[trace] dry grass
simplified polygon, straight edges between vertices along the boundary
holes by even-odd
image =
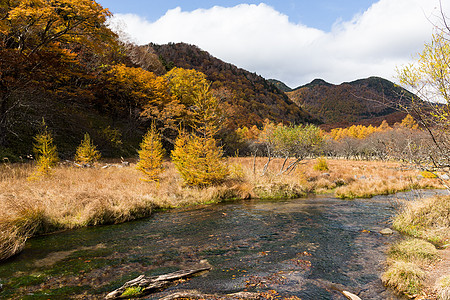
[[[413,297],[421,292],[423,288],[423,282],[425,279],[425,272],[419,267],[416,264],[402,261],[397,261],[390,265],[387,271],[383,274],[382,279],[383,283],[387,286],[392,288],[403,294]]]
[[[450,196],[440,196],[424,199],[420,199],[416,201],[407,203],[404,207],[400,214],[396,216],[393,222],[394,228],[399,231],[408,235],[425,239],[436,245],[441,246],[450,243]]]
[[[444,275],[438,279],[435,285],[435,289],[439,300],[450,300],[450,275]]]
[[[410,296],[414,296],[423,291],[426,275],[425,268],[439,259],[439,255],[437,250],[432,244],[420,239],[408,239],[393,245],[390,250],[388,256],[388,269],[382,276],[382,280],[385,285],[395,289],[398,292]]]
[[[118,223],[149,216],[154,208],[168,208],[205,203],[211,203],[231,199],[264,198],[293,198],[312,193],[332,192],[335,188],[337,194],[346,184],[352,190],[364,189],[371,180],[379,180],[387,186],[396,181],[388,176],[399,178],[417,178],[417,171],[400,171],[400,165],[395,163],[367,162],[336,160],[327,160],[329,170],[325,172],[314,170],[316,160],[307,160],[290,174],[278,176],[283,161],[279,158],[272,161],[266,175],[260,176],[267,159],[259,158],[254,162],[253,158],[230,158],[228,162],[231,178],[223,184],[202,189],[186,187],[172,164],[167,162],[160,183],[151,183],[140,180],[141,174],[135,169],[135,165],[124,166],[117,164],[105,169],[99,165],[95,168],[77,168],[65,165],[61,165],[54,169],[51,176],[43,177],[38,180],[26,180],[33,172],[33,166],[28,164],[8,165],[0,165],[0,260],[20,251],[26,239],[34,235],[57,230],[104,224]],[[428,184],[431,179],[421,179]],[[352,192],[355,197],[361,192]]]
[[[327,160],[328,171],[316,171],[317,160],[305,160],[290,174],[278,176],[279,171],[283,163],[283,159],[274,159],[271,163],[266,176],[259,175],[267,159],[256,159],[256,174],[253,173],[253,158],[236,158],[229,161],[242,165],[244,172],[244,180],[257,187],[263,187],[263,195],[270,196],[271,191],[276,195],[292,195],[296,196],[307,193],[324,193],[334,191],[336,196],[344,199],[363,198],[369,198],[375,195],[390,194],[415,188],[443,188],[437,179],[427,179],[419,177],[420,172],[416,170],[403,168],[401,164],[394,162],[337,160]],[[280,193],[280,189],[286,191]]]
[[[422,239],[410,239],[402,242],[391,247],[388,263],[390,266],[383,276],[383,280],[385,284],[394,288],[400,292],[410,296],[419,292],[423,289],[426,278],[421,276],[428,269],[434,266],[438,258],[438,251],[434,245],[441,246],[450,242],[450,196],[440,196],[406,203],[402,210],[395,218],[393,224],[395,229],[405,234]],[[439,299],[450,299],[450,286],[448,278],[444,278],[436,283],[435,289],[440,297]]]

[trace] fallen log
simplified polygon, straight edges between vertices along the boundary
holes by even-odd
[[[125,292],[131,288],[137,288],[137,294],[133,296],[142,296],[150,293],[155,290],[163,288],[168,286],[175,281],[181,279],[187,278],[202,272],[210,270],[212,268],[209,266],[199,267],[199,268],[183,270],[157,276],[147,277],[145,275],[141,275],[138,277],[125,283],[123,286],[107,294],[106,299],[116,299],[121,297]]]

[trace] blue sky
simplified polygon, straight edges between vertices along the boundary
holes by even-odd
[[[425,43],[430,41],[433,30],[433,23],[438,24],[440,12],[439,0],[297,0],[246,0],[199,0],[189,1],[99,0],[102,5],[109,8],[114,14],[110,26],[120,34],[122,39],[142,45],[150,43],[163,44],[171,42],[183,42],[196,45],[219,59],[258,74],[266,78],[278,79],[293,87],[305,84],[316,78],[320,78],[335,84],[373,76],[378,76],[395,81],[396,69],[413,61],[415,55],[421,51]],[[444,11],[449,16],[449,1],[441,1],[445,4]]]
[[[214,6],[221,6],[228,7],[237,5],[242,3],[253,4],[258,4],[263,2],[273,7],[278,11],[289,16],[289,20],[294,23],[299,23],[326,31],[329,31],[334,23],[338,20],[349,20],[356,14],[361,13],[368,9],[376,0],[296,0],[275,0],[263,1],[259,0],[253,1],[231,0],[192,0],[188,1],[164,0],[159,1],[151,0],[131,0],[127,1],[119,0],[100,0],[99,3],[108,8],[114,13],[120,13],[124,14],[129,13],[137,14],[153,22],[157,20],[169,10],[177,7],[181,7],[183,11],[192,11],[199,8],[208,9]]]

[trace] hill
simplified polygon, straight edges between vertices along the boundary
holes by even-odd
[[[194,69],[205,74],[212,83],[212,87],[216,93],[227,106],[227,117],[231,127],[261,125],[265,119],[277,122],[292,123],[296,124],[308,122],[318,123],[318,121],[300,107],[295,104],[290,98],[269,81],[258,75],[232,65],[212,56],[207,52],[202,50],[196,46],[183,43],[172,43],[164,45],[150,44],[144,47],[159,56],[164,65],[168,69],[175,67],[179,67],[187,69]]]
[[[301,107],[316,117],[325,124],[344,125],[353,123],[366,124],[371,124],[378,125],[384,118],[391,124],[399,121],[406,115],[399,111],[399,107],[408,105],[415,96],[406,90],[385,79],[377,77],[371,77],[366,79],[362,79],[337,85],[331,84],[320,79],[315,79],[310,83],[295,89],[287,93],[290,99],[296,103]]]
[[[293,89],[288,86],[284,83],[278,80],[274,79],[268,79],[267,81],[271,83],[277,87],[280,90],[284,92],[289,92],[293,90]]]

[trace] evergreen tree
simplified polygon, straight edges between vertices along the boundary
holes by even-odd
[[[34,179],[40,176],[47,175],[51,173],[51,168],[55,166],[58,161],[58,155],[56,145],[53,144],[53,138],[51,134],[48,129],[44,119],[41,125],[41,130],[34,138],[35,142],[34,146],[34,150],[36,159],[36,170],[34,174],[29,179]]]
[[[164,170],[162,165],[164,154],[164,148],[163,150],[161,139],[157,131],[155,124],[152,124],[150,128],[144,136],[142,141],[140,145],[141,149],[138,151],[139,155],[139,161],[137,164],[136,168],[142,172],[146,176],[141,180],[148,181],[159,181],[159,176]]]
[[[88,133],[85,133],[84,137],[77,149],[76,151],[75,160],[77,163],[84,164],[91,164],[99,160],[101,156],[101,154],[96,148]]]
[[[219,184],[225,180],[229,173],[223,157],[222,149],[217,145],[215,139],[209,136],[201,136],[194,134],[189,134],[183,131],[181,131],[176,141],[174,150],[172,152],[172,161],[185,182],[187,184],[191,186],[197,186],[202,187]]]

